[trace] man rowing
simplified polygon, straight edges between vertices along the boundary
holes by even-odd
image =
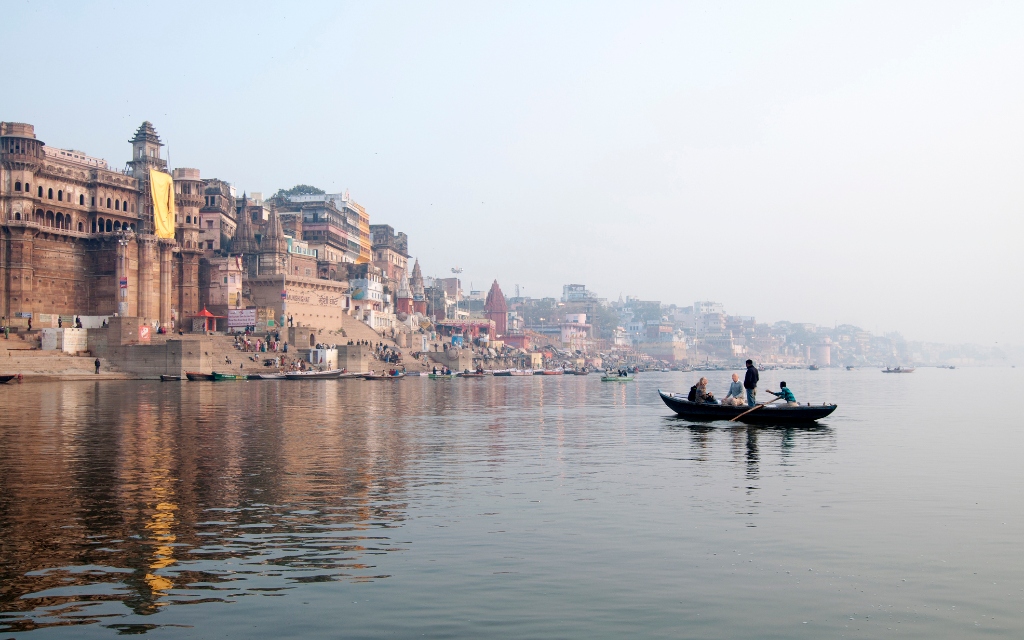
[[[792,391],[788,388],[786,382],[782,381],[780,384],[780,392],[774,392],[769,390],[768,393],[772,394],[778,399],[785,399],[786,402],[784,406],[799,406]]]

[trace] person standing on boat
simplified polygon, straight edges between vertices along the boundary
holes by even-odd
[[[785,381],[780,383],[780,392],[767,391],[778,398],[783,398],[787,401],[785,406],[798,406],[794,395],[790,389],[787,386]]]
[[[756,389],[759,378],[759,374],[757,370],[754,366],[752,360],[748,359],[746,362],[746,371],[743,386],[746,391],[747,406],[752,407],[756,405]]]
[[[732,381],[727,395],[722,401],[722,405],[735,406],[742,406],[744,403],[743,394],[744,396],[744,390],[743,385],[739,382],[739,378],[738,374],[734,373],[732,375]]]

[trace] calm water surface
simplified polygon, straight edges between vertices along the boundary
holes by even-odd
[[[635,383],[601,383],[596,376],[451,380],[174,383],[122,382],[6,385],[0,389],[0,637],[104,637],[137,632],[160,638],[426,637],[919,638],[1024,637],[1024,470],[1021,465],[1024,419],[1005,393],[1024,384],[1022,369],[920,369],[912,375],[881,375],[878,370],[766,372],[761,386],[787,379],[800,401],[837,401],[840,410],[815,428],[779,429],[720,423],[699,426],[675,418],[657,397],[656,389],[687,390],[699,374],[641,374]],[[728,373],[715,374],[710,388],[724,396]]]

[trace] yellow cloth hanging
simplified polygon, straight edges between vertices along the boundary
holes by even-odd
[[[158,238],[174,239],[175,235],[175,213],[173,180],[171,176],[162,172],[151,169],[149,173],[153,206],[155,234]]]

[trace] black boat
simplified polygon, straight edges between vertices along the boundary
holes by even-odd
[[[659,394],[666,405],[681,417],[695,421],[704,421],[729,420],[743,414],[737,421],[750,424],[770,424],[775,425],[808,424],[828,416],[836,409],[837,405],[831,404],[816,406],[803,405],[794,407],[768,404],[751,411],[747,406],[731,406],[691,402],[683,396],[677,396],[659,390]]]

